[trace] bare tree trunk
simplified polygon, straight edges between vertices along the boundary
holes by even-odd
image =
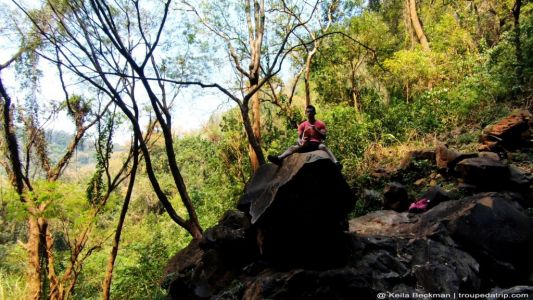
[[[249,0],[245,1],[245,9],[248,31],[248,36],[251,53],[251,61],[249,67],[249,72],[247,76],[249,81],[249,91],[252,91],[258,87],[260,77],[262,45],[265,28],[264,27],[265,15],[264,8],[264,0],[253,0],[253,8]],[[252,104],[252,112],[253,116],[252,131],[254,142],[249,144],[249,153],[251,165],[254,172],[262,165],[266,163],[260,146],[261,136],[260,130],[261,126],[260,100],[258,90],[251,96]],[[245,129],[249,135],[247,128],[245,123]],[[243,121],[247,117],[243,116]]]
[[[252,123],[249,117],[249,113],[248,108],[244,105],[240,105],[239,107],[241,111],[241,114],[243,121],[244,128],[247,136],[249,145],[253,148],[254,152],[257,156],[258,160],[260,164],[264,164],[265,162],[264,154],[263,153],[260,145],[253,132],[253,128]]]
[[[357,87],[356,76],[357,69],[358,69],[364,59],[364,57],[359,59],[361,60],[356,64],[354,66],[354,62],[352,59],[350,62],[351,70],[350,75],[351,89],[350,94],[352,101],[352,103],[351,103],[354,108],[356,112],[359,112],[359,98],[358,100],[359,91]]]
[[[315,46],[312,51],[308,54],[306,61],[305,70],[304,80],[305,86],[305,99],[306,99],[305,103],[306,107],[309,105],[311,105],[310,84],[311,63],[313,58],[317,52],[318,42],[315,42]]]
[[[411,48],[414,48],[418,41],[416,37],[414,32],[410,14],[410,6],[409,1],[411,0],[405,0],[404,11],[404,19],[407,33],[408,33],[411,43]]]
[[[44,239],[44,244],[43,246],[46,251],[47,264],[49,284],[50,289],[48,294],[49,299],[64,299],[64,291],[62,283],[59,280],[55,272],[55,261],[53,253],[53,238],[48,229],[48,224],[46,219],[40,217],[39,222],[41,231],[41,235]]]
[[[406,83],[406,88],[405,86],[406,92],[406,102],[409,103],[409,93],[410,91],[409,87],[409,83]]]
[[[416,6],[416,0],[406,0],[406,4],[408,5],[408,14],[410,18],[411,23],[418,40],[421,45],[423,50],[426,51],[430,51],[430,49],[428,41],[426,36],[423,30],[422,25],[418,16]]]
[[[252,97],[252,103],[253,125],[252,123],[253,134],[256,140],[260,143],[261,139],[261,130],[260,132],[261,125],[261,121],[260,102],[259,93],[255,93]],[[255,152],[253,147],[249,144],[250,157],[251,165],[254,172],[259,168],[262,163],[260,161],[257,153]]]
[[[42,299],[44,291],[43,283],[41,279],[42,270],[41,267],[41,258],[40,254],[41,246],[41,234],[40,230],[37,216],[30,215],[28,222],[28,241],[26,246],[28,253],[28,260],[29,258],[27,273],[27,280],[28,284],[27,299]]]
[[[357,90],[353,85],[351,91],[351,96],[353,104],[354,110],[358,113],[360,112],[358,94],[359,94]]]

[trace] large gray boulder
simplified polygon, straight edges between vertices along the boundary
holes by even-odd
[[[485,190],[490,189],[494,190],[503,188],[509,179],[509,169],[508,165],[498,160],[496,160],[486,157],[476,157],[474,158],[470,158],[463,160],[456,165],[455,170],[459,173],[461,178],[467,183],[475,185],[480,188]]]
[[[239,202],[239,208],[250,214],[252,224],[256,223],[278,202],[286,201],[295,204],[306,204],[307,208],[311,204],[321,206],[334,213],[335,217],[344,218],[353,208],[355,200],[351,191],[338,168],[324,151],[320,150],[306,153],[296,153],[284,159],[282,165],[267,164],[260,167],[247,184],[244,193]],[[295,209],[300,212],[303,207]]]
[[[525,276],[531,271],[532,263],[530,255],[533,251],[533,221],[519,203],[521,197],[515,194],[507,193],[492,193],[478,194],[462,200],[444,202],[422,215],[418,227],[418,231],[428,234],[437,228],[443,229],[454,241],[471,254],[479,261],[483,268],[484,275],[504,284]]]
[[[253,232],[248,217],[241,211],[227,211],[217,225],[206,230],[201,240],[194,240],[185,248],[174,256],[169,262],[165,270],[162,285],[169,290],[170,295],[178,295],[184,299],[199,299],[208,298],[216,292],[231,284],[246,265],[258,259],[258,252]]]
[[[505,193],[481,193],[465,199],[442,202],[427,212],[420,214],[399,213],[394,211],[376,211],[350,221],[350,231],[360,238],[372,239],[376,237],[392,239],[395,244],[395,252],[409,265],[418,285],[426,291],[437,292],[453,292],[477,290],[488,284],[497,284],[505,286],[517,282],[526,281],[533,268],[530,255],[533,251],[533,221],[519,204],[521,197],[515,194]]]
[[[338,168],[322,150],[306,153],[294,154],[286,158],[281,166],[269,164],[261,167],[247,185],[239,207],[250,215],[251,222],[258,232],[258,238],[263,258],[285,264],[314,266],[339,263],[344,256],[339,253],[346,249],[346,239],[344,231],[348,229],[347,222],[347,215],[354,208],[355,199],[349,187]]]

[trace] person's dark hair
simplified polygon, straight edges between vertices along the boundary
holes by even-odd
[[[310,110],[312,113],[316,113],[316,110],[314,106],[313,105],[309,105],[306,107],[306,111]]]

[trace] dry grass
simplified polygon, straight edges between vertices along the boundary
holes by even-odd
[[[0,270],[0,300],[25,299],[26,297],[26,292],[27,288],[26,283],[23,276],[9,275]]]
[[[367,174],[377,170],[383,170],[387,172],[390,172],[398,169],[403,159],[407,156],[409,152],[417,150],[434,150],[437,140],[434,135],[430,135],[420,136],[414,129],[409,135],[407,141],[399,144],[388,146],[384,146],[379,143],[373,143],[366,149],[361,162],[357,167],[357,174]]]

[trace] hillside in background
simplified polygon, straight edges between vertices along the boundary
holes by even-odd
[[[47,147],[51,161],[56,163],[60,159],[71,142],[72,138],[74,134],[59,130],[51,130],[45,132],[46,138],[48,144]],[[80,166],[90,165],[94,166],[96,163],[96,154],[94,137],[89,136],[80,142],[76,148],[76,154],[73,162]],[[120,153],[126,151],[124,147],[118,143],[114,143],[113,148],[115,153]]]
[[[55,131],[49,131],[45,133],[47,139],[48,145],[48,149],[50,157],[53,162],[57,162],[61,157],[64,152],[68,147],[72,139],[73,134],[63,131],[53,130]],[[75,163],[82,165],[86,165],[95,164],[95,155],[94,142],[84,140],[77,146],[76,150]]]
[[[533,156],[531,124],[533,107],[533,2],[526,0],[426,0],[206,1],[71,1],[49,0],[26,6],[0,2],[0,37],[9,48],[0,62],[0,247],[0,299],[162,299],[173,298],[262,299],[326,298],[353,299],[355,294],[374,298],[380,292],[413,293],[531,291],[531,247]],[[297,142],[297,127],[305,118],[305,107],[315,105],[318,119],[327,124],[326,144],[344,166],[341,171],[321,154],[295,155],[279,168],[267,162],[267,155],[278,155]],[[215,96],[232,108],[215,115],[199,130],[181,136],[176,127],[184,117],[178,106],[187,98],[199,101]],[[57,113],[65,113],[74,132],[48,131],[42,128]],[[49,77],[57,76],[57,94],[47,92]],[[120,131],[126,127],[132,138],[119,145]],[[324,181],[330,190],[320,190]]]

